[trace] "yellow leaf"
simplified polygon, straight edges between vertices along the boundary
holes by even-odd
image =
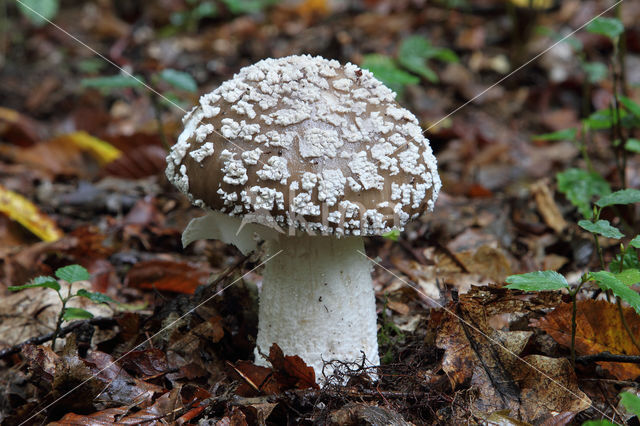
[[[60,136],[58,139],[65,139],[70,141],[79,148],[88,152],[102,165],[104,165],[118,158],[122,155],[122,152],[107,142],[94,137],[83,131],[79,131]]]
[[[523,8],[529,8],[539,10],[550,9],[553,5],[553,0],[510,0],[510,3],[518,7]]]
[[[19,223],[43,240],[47,242],[51,242],[60,239],[63,235],[63,233],[54,221],[41,211],[31,202],[23,196],[11,191],[0,185],[0,211]]]

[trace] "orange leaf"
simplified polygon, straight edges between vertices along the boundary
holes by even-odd
[[[634,346],[623,325],[616,305],[605,301],[586,300],[578,302],[576,322],[577,326],[575,347],[578,355],[587,355],[600,353],[606,351],[615,354],[640,355],[638,349]],[[571,337],[571,304],[563,304],[550,313],[532,324],[544,330],[556,341],[565,346],[570,347]],[[625,363],[599,362],[599,364],[620,380],[627,380],[634,379],[640,375],[640,365]],[[636,336],[640,335],[640,318],[632,308],[623,308],[624,317],[632,332]]]

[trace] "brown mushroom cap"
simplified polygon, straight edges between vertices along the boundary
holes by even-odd
[[[379,235],[395,229],[403,230],[406,223],[434,205],[441,185],[432,151],[414,115],[395,102],[395,94],[369,73],[352,64],[342,66],[336,61],[306,55],[264,60],[245,68],[214,91],[201,97],[200,104],[184,117],[185,129],[167,157],[167,177],[197,205],[235,216],[250,216],[253,222],[274,223],[286,230],[344,235]]]

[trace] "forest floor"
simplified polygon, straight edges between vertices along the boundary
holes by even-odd
[[[64,0],[50,22],[41,25],[21,14],[13,0],[5,6],[0,56],[0,423],[4,424],[376,424],[575,424],[606,417],[620,425],[634,416],[618,403],[621,391],[639,393],[639,361],[621,363],[583,357],[604,353],[640,356],[619,319],[621,311],[633,334],[640,335],[640,316],[629,306],[619,307],[591,282],[578,293],[576,365],[570,360],[571,300],[567,290],[529,293],[504,288],[507,276],[534,271],[557,270],[575,287],[586,272],[599,270],[599,249],[606,264],[613,260],[623,240],[601,237],[595,247],[592,234],[576,224],[583,216],[558,188],[556,174],[574,168],[596,171],[613,189],[640,188],[640,156],[629,154],[621,176],[611,131],[594,131],[575,139],[567,129],[584,129],[582,120],[610,105],[617,88],[612,81],[624,74],[627,98],[640,100],[640,2],[623,1],[619,15],[625,27],[625,64],[622,72],[608,37],[581,30],[565,41],[531,62],[538,54],[612,5],[613,1],[567,0],[534,9],[517,5],[525,2],[396,0],[216,1],[167,0],[148,2]],[[443,188],[434,210],[415,221],[397,238],[368,238],[365,251],[380,264],[373,269],[382,363],[373,382],[362,370],[351,373],[347,384],[317,387],[299,360],[272,352],[273,370],[252,365],[257,325],[257,290],[261,281],[259,262],[218,241],[199,241],[183,250],[180,234],[190,219],[202,215],[164,176],[166,149],[178,137],[184,112],[240,69],[263,58],[305,53],[357,64],[381,58],[390,66],[401,104],[417,116],[436,155]],[[82,265],[92,276],[73,285],[120,302],[97,304],[84,297],[68,305],[91,312],[92,318],[68,317],[54,352],[50,342],[62,304],[52,288],[9,289],[72,264]],[[422,72],[402,68],[400,45],[411,36],[422,36],[434,50],[418,58]],[[602,211],[611,224],[625,224],[628,236],[638,235],[637,208]],[[171,102],[121,76],[114,64],[140,77]],[[564,137],[534,138],[538,135],[564,131]],[[602,63],[591,75],[584,63]],[[162,72],[178,70],[173,80]],[[446,58],[438,48],[455,53]],[[626,134],[638,138],[637,127]]]

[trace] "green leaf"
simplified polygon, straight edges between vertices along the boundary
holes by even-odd
[[[625,145],[625,149],[628,151],[636,153],[640,153],[640,140],[634,138],[630,138],[626,141]]]
[[[17,291],[28,288],[50,288],[56,291],[60,291],[60,285],[55,278],[48,276],[38,276],[32,280],[29,284],[18,286],[9,286],[7,290],[13,291]]]
[[[87,298],[96,303],[111,303],[118,304],[118,302],[106,295],[102,293],[96,292],[90,292],[84,289],[80,289],[76,294],[76,296]]]
[[[185,72],[180,71],[173,69],[165,69],[159,73],[159,77],[176,88],[178,89],[187,91],[192,93],[197,91],[197,84],[191,75]]]
[[[407,69],[423,77],[434,84],[438,81],[438,76],[427,64],[428,60],[434,58],[448,62],[453,62],[458,60],[457,55],[452,51],[448,49],[439,48],[432,45],[429,40],[421,36],[412,36],[403,40],[399,48],[398,56],[398,60],[401,65]]]
[[[277,2],[279,0],[222,0],[222,3],[224,3],[232,14],[248,14],[255,13],[259,12],[263,10],[267,7]]]
[[[634,189],[623,189],[607,195],[603,197],[594,204],[602,208],[613,205],[618,205],[631,204],[640,202],[640,190]]]
[[[33,24],[37,26],[41,26],[54,18],[58,11],[59,7],[59,0],[21,0],[17,5],[21,13]]]
[[[218,16],[218,9],[215,3],[210,1],[205,1],[200,3],[194,8],[192,13],[195,18],[199,19]]]
[[[611,290],[613,294],[630,305],[639,315],[640,313],[640,294],[639,294],[627,286],[615,277],[615,275],[607,271],[601,271],[597,272],[591,272],[588,274],[590,279],[594,280],[602,290]]]
[[[399,235],[400,235],[400,231],[398,229],[394,229],[382,235],[385,238],[389,239],[393,241],[398,241]]]
[[[603,236],[609,238],[619,239],[625,236],[621,233],[618,228],[612,226],[608,220],[599,220],[595,223],[588,220],[580,220],[578,223],[579,226],[589,232]]]
[[[564,276],[554,271],[536,271],[529,273],[514,275],[512,275],[506,278],[506,282],[510,284],[505,288],[527,291],[534,291],[557,290],[568,287],[568,284]]]
[[[593,112],[587,119],[583,120],[589,128],[593,130],[601,130],[609,128],[616,123],[616,119],[612,115],[612,111],[609,109],[604,109]]]
[[[618,426],[617,424],[605,419],[600,419],[602,420],[590,420],[582,423],[582,426]]]
[[[66,281],[70,283],[74,283],[80,281],[86,281],[90,279],[90,275],[88,271],[83,267],[79,265],[75,264],[64,267],[58,269],[55,273],[56,277],[62,280]]]
[[[602,81],[606,79],[608,75],[608,70],[607,66],[603,63],[599,62],[587,62],[582,64],[582,68],[586,75],[588,83],[594,84]]]
[[[630,245],[636,248],[640,248],[640,235],[638,235],[630,241]]]
[[[637,250],[634,248],[627,248],[621,253],[617,253],[614,257],[614,259],[610,262],[609,267],[609,271],[619,271],[629,269],[640,269],[640,261],[638,258]]]
[[[386,55],[376,54],[371,54],[367,55],[364,55],[361,67],[368,70],[374,74],[374,76],[391,89],[400,94],[403,90],[405,85],[412,84],[416,84],[420,82],[419,78],[398,68],[394,60]]]
[[[613,271],[616,278],[621,281],[624,285],[631,286],[640,283],[640,270],[636,268],[630,268],[628,269],[624,269],[622,272],[616,273]]]
[[[574,168],[557,174],[558,190],[565,194],[571,203],[578,208],[582,215],[587,218],[591,218],[593,214],[591,206],[591,199],[595,196],[601,196],[608,195],[611,191],[608,182],[596,173]]]
[[[103,77],[85,78],[81,80],[81,85],[84,87],[102,89],[110,89],[133,88],[142,87],[144,81],[141,76],[131,76],[122,74],[120,75],[116,75]]]
[[[565,129],[555,132],[537,135],[532,138],[535,140],[545,141],[566,140],[575,140],[577,132],[576,128],[568,128],[570,129]]]
[[[638,117],[640,117],[640,105],[635,102],[629,98],[623,95],[620,95],[619,98],[620,103],[630,112],[634,115]]]
[[[621,399],[620,400],[621,403],[627,410],[640,418],[640,397],[632,393],[628,392],[622,392],[620,395]]]
[[[624,32],[624,26],[621,21],[615,18],[602,17],[598,17],[589,24],[586,28],[589,32],[606,36],[607,37],[614,41]]]
[[[79,319],[88,319],[93,318],[94,315],[88,311],[80,308],[66,307],[63,316],[63,320],[67,321]]]

